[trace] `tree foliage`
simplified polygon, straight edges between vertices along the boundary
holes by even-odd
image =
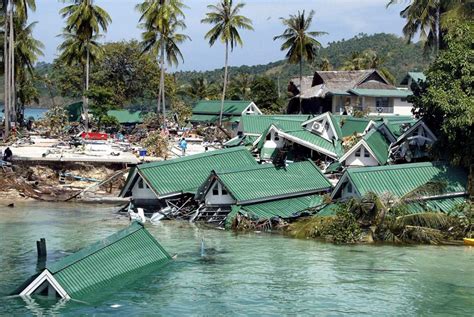
[[[471,163],[474,156],[474,96],[473,92],[474,82],[474,28],[472,24],[467,23],[458,25],[449,32],[446,37],[446,49],[442,50],[427,72],[427,80],[419,85],[413,84],[414,95],[409,100],[414,103],[414,114],[426,121],[431,130],[437,133],[438,141],[435,145],[434,150],[438,157],[446,157],[455,163],[467,166]]]

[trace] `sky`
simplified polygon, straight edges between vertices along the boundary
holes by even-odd
[[[233,66],[266,64],[275,61],[283,59],[286,54],[280,50],[281,43],[273,40],[274,36],[283,33],[284,29],[279,18],[295,14],[298,10],[315,11],[312,30],[329,32],[318,39],[324,47],[330,42],[350,38],[360,33],[370,34],[383,32],[400,35],[404,21],[398,16],[403,5],[395,5],[385,9],[387,0],[245,0],[246,5],[240,13],[253,21],[254,31],[240,31],[244,42],[244,46],[235,48],[231,54],[229,63]],[[223,67],[224,61],[224,45],[217,41],[213,47],[209,47],[208,41],[204,39],[204,34],[210,29],[210,25],[200,23],[207,10],[207,5],[218,0],[185,0],[186,5],[190,8],[185,9],[187,29],[183,32],[190,36],[192,40],[181,45],[181,50],[184,56],[184,61],[175,70],[209,70]],[[65,5],[63,1],[53,0],[36,0],[37,8],[36,12],[30,14],[30,21],[38,21],[33,35],[45,44],[44,55],[39,61],[51,62],[58,55],[57,48],[61,41],[60,34],[65,22],[58,12]],[[112,18],[112,22],[102,41],[106,42],[136,39],[140,39],[141,30],[137,26],[139,16],[134,6],[142,0],[96,0],[95,3],[105,9]]]

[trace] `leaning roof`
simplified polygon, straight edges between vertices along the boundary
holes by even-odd
[[[91,291],[96,289],[99,290],[104,288],[104,284],[113,279],[135,271],[145,266],[163,264],[170,260],[170,256],[146,229],[142,225],[134,221],[130,226],[118,232],[79,251],[60,260],[54,264],[47,267],[48,270],[71,297],[82,297],[87,295]]]
[[[364,195],[370,191],[378,195],[388,192],[398,197],[401,197],[430,182],[441,182],[446,184],[445,193],[466,192],[467,177],[467,173],[464,169],[440,163],[425,162],[427,163],[418,163],[373,167],[366,167],[348,168],[345,173],[357,190],[360,195]]]
[[[324,199],[322,195],[314,194],[316,195],[309,195],[298,197],[253,204],[241,206],[239,205],[232,205],[231,212],[226,219],[226,226],[230,225],[237,214],[241,214],[252,220],[262,220],[277,217],[285,219],[290,218],[308,210],[323,205],[323,201]]]
[[[389,149],[391,142],[380,132],[375,129],[371,129],[367,134],[363,136],[363,140],[365,141],[376,158],[381,165],[383,165],[387,162],[389,155]]]
[[[220,114],[221,105],[221,101],[213,100],[202,100],[195,104],[192,110],[193,114]],[[251,101],[245,101],[225,100],[224,103],[223,114],[226,115],[240,116],[245,109],[253,102]]]
[[[197,154],[170,160],[143,164],[137,166],[139,172],[157,196],[165,196],[173,194],[195,193],[199,187],[206,179],[213,169],[218,169],[241,168],[253,166],[258,164],[249,151],[244,147],[231,148]]]
[[[293,197],[327,190],[331,188],[331,184],[322,173],[318,167],[311,161],[305,161],[291,164],[284,167],[276,167],[272,164],[257,165],[253,167],[219,171],[214,171],[212,177],[217,177],[233,197],[237,200],[237,204],[247,204]]]

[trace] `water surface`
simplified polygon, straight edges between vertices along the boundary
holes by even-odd
[[[474,311],[474,248],[438,246],[337,246],[310,240],[298,240],[270,234],[237,234],[230,232],[203,228],[180,222],[165,222],[157,226],[147,225],[149,230],[169,252],[178,254],[177,260],[149,275],[118,290],[104,290],[105,298],[95,303],[54,303],[38,299],[27,301],[17,297],[13,298],[5,296],[36,271],[35,241],[42,237],[46,238],[50,262],[119,230],[128,224],[127,218],[114,214],[115,207],[67,204],[22,203],[13,208],[0,207],[0,315],[27,315],[54,314],[70,316],[87,315],[105,316],[113,313],[124,316],[155,315],[318,315],[332,316],[343,315],[460,315],[471,316]],[[206,257],[200,257],[201,238],[206,244]]]

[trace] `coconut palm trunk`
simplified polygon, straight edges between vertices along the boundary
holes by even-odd
[[[161,97],[162,106],[163,122],[163,127],[166,128],[166,115],[165,94],[165,83],[164,85],[165,77],[165,50],[164,41],[163,37],[161,42],[160,49],[160,55],[161,53],[160,60],[160,68],[161,66],[160,75],[160,90],[159,101]]]
[[[10,81],[9,76],[10,78],[9,67],[9,58],[8,39],[8,35],[9,19],[5,18],[4,23],[4,72],[5,76],[4,85],[4,117],[5,129],[4,136],[5,142],[9,135],[10,124],[9,121],[9,91]],[[4,9],[4,13],[6,17],[8,13],[8,6],[9,0],[3,0]]]
[[[89,47],[87,47],[86,51],[86,55],[85,76],[85,87],[83,97],[83,110],[85,117],[85,130],[88,131],[89,129],[89,125],[88,100],[87,95],[89,88],[89,83],[90,63],[90,56]]]
[[[229,45],[228,41],[226,41],[225,54],[225,59],[224,76],[223,91],[222,95],[220,112],[219,121],[219,126],[222,127],[223,112],[224,108],[224,104],[226,93],[227,84],[228,74],[228,57]]]
[[[303,45],[300,45],[300,52],[299,67],[300,83],[299,102],[299,114],[303,113],[302,112],[302,99],[301,95],[303,92],[303,74],[302,76],[303,70]]]
[[[10,7],[10,14],[9,18],[10,22],[10,28],[9,30],[10,36],[9,40],[10,44],[9,48],[10,60],[10,65],[9,69],[10,73],[10,86],[9,93],[10,97],[9,118],[10,121],[16,117],[16,109],[15,78],[15,74],[14,43],[15,45],[14,38],[14,32],[13,15],[14,13],[13,8],[13,4]]]

